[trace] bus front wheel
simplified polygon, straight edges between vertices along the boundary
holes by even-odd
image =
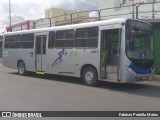
[[[82,73],[82,79],[85,85],[92,86],[96,86],[98,82],[98,77],[97,72],[95,68],[91,66],[89,66],[85,68]]]
[[[25,63],[22,61],[18,63],[18,73],[21,75],[25,75],[26,74],[26,70]]]

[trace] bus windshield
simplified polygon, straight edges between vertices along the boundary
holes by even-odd
[[[153,44],[153,35],[151,31],[151,29],[147,23],[139,22],[137,21],[136,23],[134,20],[134,24],[130,22],[131,23],[128,23],[126,30],[126,54],[127,56],[131,61],[133,63],[138,67],[145,68],[147,67],[151,67],[153,65],[154,61]]]
[[[128,44],[127,54],[129,58],[144,60],[149,60],[153,59],[153,40],[152,33],[150,31],[136,30],[131,30],[131,39],[129,39]]]

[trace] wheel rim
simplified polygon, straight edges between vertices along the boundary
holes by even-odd
[[[92,71],[88,71],[87,73],[86,71],[85,78],[85,79],[87,83],[91,83],[94,79],[94,73]]]
[[[19,73],[22,74],[23,74],[25,69],[23,64],[20,64],[19,67]]]

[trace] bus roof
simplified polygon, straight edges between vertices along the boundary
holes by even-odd
[[[117,19],[111,19],[107,20],[99,21],[84,23],[75,24],[67,25],[60,26],[56,26],[45,28],[35,29],[27,30],[12,32],[5,33],[4,35],[11,35],[18,34],[33,33],[47,32],[51,31],[64,30],[70,29],[83,28],[88,27],[101,26],[107,24],[122,24],[120,23],[125,22],[129,19],[125,18],[119,18]]]

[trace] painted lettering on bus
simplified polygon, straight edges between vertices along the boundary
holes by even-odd
[[[93,54],[97,54],[98,52],[98,50],[92,50],[91,53]]]
[[[70,53],[70,58],[75,57],[77,57],[78,53],[78,51],[75,51]]]
[[[74,72],[58,72],[58,74],[74,74]]]
[[[65,48],[62,48],[62,52],[61,50],[58,54],[59,55],[57,59],[53,62],[52,67],[52,68],[57,65],[62,63],[63,61],[63,57],[67,55],[67,51],[65,50],[63,49]]]
[[[70,52],[69,56],[70,60],[72,60],[79,59],[78,55],[78,51],[72,51],[74,52]]]

